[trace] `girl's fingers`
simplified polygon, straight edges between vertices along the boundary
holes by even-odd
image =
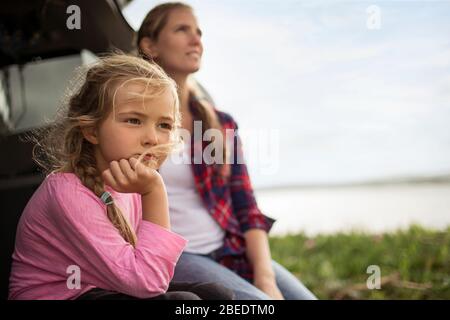
[[[132,180],[136,178],[136,174],[134,170],[133,170],[129,161],[125,159],[121,159],[119,162],[119,167],[120,165],[121,170],[128,179],[128,180]]]
[[[123,186],[127,184],[128,180],[125,176],[120,167],[118,162],[116,161],[112,161],[110,164],[110,170],[117,184]]]
[[[136,172],[138,176],[142,176],[146,174],[146,170],[147,170],[146,166],[141,162],[137,162],[135,168],[135,172]]]
[[[149,189],[149,184],[154,179],[156,171],[148,167],[134,158],[130,158],[129,160],[123,159],[119,161],[112,161],[110,164],[110,168],[106,170],[102,173],[105,183],[111,186],[115,190],[119,192],[138,192]]]
[[[108,169],[102,172],[102,177],[104,181],[104,183],[112,188],[117,191],[118,191],[119,188],[116,181],[115,180],[113,175],[112,174],[110,169]]]
[[[141,170],[145,167],[139,159],[131,158],[130,160],[130,164],[136,175],[137,176],[142,175],[143,171]]]
[[[132,169],[135,170],[136,170],[136,166],[138,162],[139,161],[135,158],[130,158],[129,162]]]
[[[140,156],[140,157],[136,159],[137,158],[130,158],[129,162],[131,166],[131,167],[135,172],[138,175],[142,174],[142,172],[141,170],[143,166],[142,161],[142,156]]]

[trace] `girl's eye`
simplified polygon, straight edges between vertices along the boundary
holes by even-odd
[[[125,120],[127,121],[125,122],[136,125],[141,124],[141,121],[139,119],[135,118],[130,118]]]
[[[164,129],[171,130],[172,130],[172,125],[168,123],[161,123],[159,126]]]
[[[177,31],[185,31],[189,28],[186,26],[182,26],[178,28]]]

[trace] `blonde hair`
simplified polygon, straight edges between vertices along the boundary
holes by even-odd
[[[168,21],[169,16],[172,11],[178,9],[187,9],[193,11],[192,7],[182,2],[167,2],[153,7],[148,13],[144,19],[137,33],[136,43],[140,55],[146,59],[153,60],[153,58],[146,55],[140,48],[140,43],[142,39],[146,37],[153,41],[158,41],[158,37]],[[201,120],[203,132],[209,129],[216,129],[222,131],[224,137],[223,127],[220,122],[214,107],[205,96],[195,81],[189,79],[188,83],[190,94],[195,98],[198,103],[196,105],[195,116]],[[230,169],[227,163],[227,159],[229,156],[226,142],[223,138],[223,165],[217,165],[216,173],[222,176],[228,176],[230,173]],[[154,60],[157,64],[157,59]]]
[[[118,89],[130,81],[134,81],[144,84],[147,89],[140,98],[155,97],[169,90],[174,98],[173,113],[175,121],[172,131],[170,143],[156,147],[160,156],[166,156],[177,142],[178,136],[174,133],[180,124],[179,104],[176,85],[158,65],[146,61],[138,57],[121,54],[113,54],[101,58],[87,69],[83,68],[79,69],[78,75],[72,82],[66,100],[59,109],[56,118],[49,127],[35,132],[32,138],[36,144],[33,151],[33,158],[44,170],[48,174],[54,172],[72,172],[80,179],[82,183],[99,197],[105,192],[104,183],[98,170],[94,153],[94,146],[84,138],[81,128],[96,127],[114,110],[114,98]],[[113,203],[107,206],[107,215],[109,219],[126,241],[135,246],[137,241],[135,232],[119,208]]]

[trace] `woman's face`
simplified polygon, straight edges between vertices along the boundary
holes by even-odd
[[[145,52],[150,53],[153,58],[160,64],[163,69],[170,74],[189,74],[198,71],[200,67],[203,50],[201,39],[201,31],[198,26],[197,21],[191,10],[186,8],[178,8],[171,11],[168,16],[167,22],[161,31],[157,40],[151,43],[147,43],[147,48],[142,48]]]

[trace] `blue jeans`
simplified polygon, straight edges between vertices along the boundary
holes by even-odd
[[[186,282],[215,282],[221,284],[230,289],[235,293],[235,300],[270,300],[271,298],[252,284],[232,271],[218,263],[210,257],[206,255],[193,254],[184,252],[181,256],[176,266],[173,281]],[[273,269],[275,274],[277,285],[286,300],[313,300],[317,299],[298,279],[282,266],[276,262],[272,260]]]

